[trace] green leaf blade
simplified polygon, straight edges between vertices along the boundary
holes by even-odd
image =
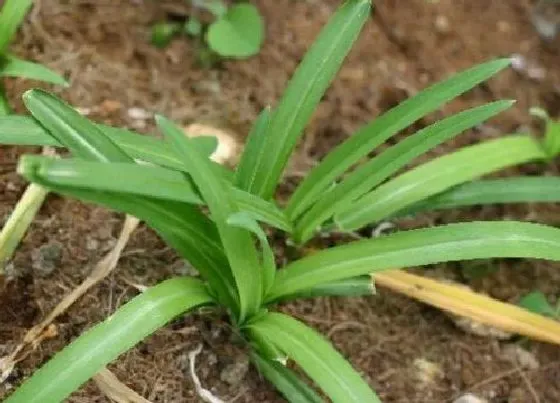
[[[267,132],[270,122],[270,108],[265,108],[260,114],[251,129],[238,165],[236,170],[235,179],[235,183],[237,188],[250,192],[253,187],[253,183],[257,172],[257,166],[259,158],[259,154],[265,152],[264,147]]]
[[[560,202],[560,178],[556,177],[507,177],[509,178],[480,180],[462,184],[418,203],[403,211],[397,213],[397,216],[415,214],[420,212],[478,205],[523,203],[549,203]]]
[[[31,7],[33,3],[33,0],[5,0],[0,13],[0,53],[5,53],[9,44],[12,40],[18,28],[23,21],[28,11]]]
[[[69,85],[67,81],[63,77],[46,67],[40,64],[23,60],[11,55],[7,55],[2,58],[0,56],[0,77],[18,77],[41,81],[58,85],[65,86],[65,87]]]
[[[280,391],[290,403],[323,403],[324,401],[319,395],[304,382],[292,371],[280,363],[266,359],[252,351],[250,355],[252,361],[256,367],[258,371]]]
[[[364,126],[355,133],[351,137],[328,154],[320,164],[313,168],[302,183],[298,186],[287,207],[287,214],[293,220],[310,207],[335,180],[370,152],[394,135],[419,119],[499,72],[511,64],[509,59],[502,59],[485,63],[459,73],[444,81],[431,86]]]
[[[183,164],[170,147],[164,142],[156,138],[143,135],[124,129],[99,124],[95,124],[97,128],[101,130],[129,155],[136,159],[177,170],[184,169]],[[65,147],[62,143],[54,137],[32,117],[12,115],[10,116],[0,116],[0,143],[8,145],[21,145]],[[197,150],[206,156],[210,156],[215,150],[217,146],[216,138],[207,136],[194,137],[192,141]]]
[[[250,233],[237,227],[233,227],[227,224],[228,218],[233,214],[239,212],[238,207],[227,184],[215,175],[208,160],[200,156],[190,145],[190,141],[181,130],[176,127],[172,122],[161,116],[156,116],[158,126],[183,157],[183,162],[207,204],[213,219],[216,223],[224,249],[228,258],[230,268],[235,280],[239,296],[240,305],[239,309],[241,322],[249,315],[256,313],[260,308],[262,296],[263,279],[258,260],[258,255]]]
[[[25,105],[36,119],[48,130],[50,134],[63,144],[77,157],[92,161],[133,162],[132,158],[90,121],[81,115],[74,109],[56,97],[42,90],[28,90],[23,96]]]
[[[329,84],[332,80],[357,37],[369,14],[370,6],[370,0],[347,0],[338,10],[321,32],[313,45],[306,55],[290,81],[279,104],[273,114],[263,147],[266,152],[261,152],[255,169],[256,175],[249,191],[266,199],[271,198],[297,141]]]
[[[560,261],[560,229],[530,223],[512,222],[471,222],[395,233],[378,238],[360,241],[322,251],[293,263],[277,273],[275,283],[266,300],[271,301],[286,295],[290,295],[327,282],[386,270],[418,266],[451,261],[493,258],[533,258]]]
[[[307,241],[318,227],[333,216],[335,212],[343,210],[349,206],[352,202],[366,193],[417,157],[422,155],[431,149],[507,109],[512,105],[514,101],[498,101],[489,104],[470,109],[437,122],[409,137],[385,151],[354,171],[333,189],[322,196],[313,207],[298,220],[295,232],[295,238],[303,242]]]
[[[350,231],[387,218],[400,211],[422,200],[444,191],[452,187],[469,181],[503,168],[535,160],[545,159],[546,155],[538,142],[533,137],[517,135],[489,141],[472,146],[466,147],[455,152],[435,159],[403,174],[377,188],[352,204],[345,210],[335,215],[335,222],[341,229]]]
[[[14,403],[18,402],[35,403],[62,401],[97,372],[124,352],[180,314],[201,305],[213,303],[203,283],[195,279],[183,278],[176,278],[158,284],[120,308],[105,321],[93,327],[56,355],[41,368],[6,400],[6,403]]]
[[[344,358],[334,349],[332,345],[321,336],[302,323],[286,315],[279,313],[269,313],[248,324],[249,334],[254,334],[267,339],[274,343],[299,365],[325,392],[334,402],[354,402],[358,403],[369,402],[381,402],[368,385]]]
[[[152,228],[185,259],[193,265],[210,284],[220,302],[232,307],[237,306],[237,293],[233,287],[234,281],[228,268],[227,260],[219,241],[219,235],[215,225],[196,207],[186,204],[115,192],[105,191],[101,192],[75,187],[64,186],[51,182],[41,174],[43,161],[34,156],[24,156],[18,166],[18,173],[31,182],[36,183],[49,190],[65,196],[76,198],[83,201],[98,204],[115,210],[133,215],[144,221]]]

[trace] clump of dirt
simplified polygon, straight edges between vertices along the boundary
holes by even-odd
[[[37,0],[12,49],[16,54],[41,62],[64,74],[73,83],[69,89],[50,88],[96,121],[135,128],[145,133],[154,130],[150,116],[158,111],[184,124],[207,123],[231,129],[244,135],[262,107],[274,105],[303,54],[339,1],[303,1],[281,0],[257,3],[266,21],[267,40],[259,56],[243,61],[223,61],[209,70],[198,64],[197,45],[182,37],[162,51],[149,45],[150,24],[165,18],[173,7],[183,7],[183,2],[118,0],[111,2]],[[514,108],[482,126],[435,150],[432,155],[534,126],[527,109],[539,105],[557,117],[560,113],[559,47],[541,41],[531,24],[531,2],[471,2],[410,0],[405,8],[397,0],[380,3],[307,129],[295,165],[299,174],[361,125],[428,85],[466,67],[492,58],[515,55],[535,70],[513,69],[503,73],[415,125],[415,129],[462,109],[500,98],[518,99]],[[380,394],[384,402],[448,402],[469,391],[494,402],[560,401],[560,351],[556,347],[520,340],[500,341],[463,333],[443,313],[381,289],[375,297],[355,299],[319,299],[294,302],[281,307],[326,334]],[[10,351],[26,331],[54,307],[62,295],[74,288],[115,240],[122,216],[102,209],[51,195],[14,258],[12,271],[20,276],[4,285],[0,297],[0,355]],[[240,402],[283,401],[253,369],[244,372],[243,347],[235,338],[223,318],[201,312],[175,321],[120,357],[109,369],[128,385],[153,402],[198,402],[188,371],[188,353],[202,343],[204,349],[197,361],[197,372],[204,386],[223,398]],[[151,285],[183,271],[183,262],[147,227],[136,230],[116,271],[56,321],[59,336],[43,343],[0,388],[2,398],[51,356],[93,324],[103,320],[137,293],[130,284]],[[560,276],[556,263],[504,259],[487,263],[498,269],[486,278],[469,280],[470,286],[512,303],[533,288],[557,295]],[[557,204],[475,208],[427,215],[398,223],[403,228],[464,220],[513,218],[560,224],[560,208]],[[33,148],[0,147],[0,218],[7,215],[26,185],[14,172],[19,154]],[[33,256],[46,245],[61,245],[55,271],[35,275]],[[24,112],[19,96],[26,89],[39,84],[9,79],[6,87],[17,111]],[[69,402],[107,402],[91,382],[70,397]],[[522,345],[539,364],[526,369],[510,359],[511,346]],[[520,168],[526,174],[559,175],[558,163],[545,166],[532,164]],[[428,270],[460,279],[460,263]],[[286,179],[283,189],[288,192],[298,180],[298,175]]]

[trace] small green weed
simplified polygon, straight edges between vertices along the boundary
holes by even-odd
[[[177,35],[184,34],[199,38],[203,36],[210,50],[222,57],[235,58],[244,58],[252,56],[258,53],[264,40],[264,24],[257,8],[251,4],[247,3],[235,4],[229,7],[221,0],[191,0],[195,9],[204,9],[210,12],[215,19],[206,29],[196,16],[189,17],[184,23],[172,22],[157,23],[152,29],[152,43],[158,47],[164,47]]]
[[[141,136],[132,132],[93,123],[54,96],[38,89],[25,93],[24,102],[33,117],[0,117],[0,143],[46,145],[68,148],[72,158],[58,159],[32,155],[22,157],[17,171],[28,180],[60,194],[109,207],[141,218],[200,273],[200,278],[182,277],[165,280],[119,308],[110,318],[90,329],[51,359],[8,398],[6,403],[60,402],[111,361],[177,316],[204,305],[228,312],[231,323],[244,340],[254,365],[291,402],[321,402],[316,385],[334,402],[380,402],[365,380],[325,338],[298,320],[276,310],[279,301],[327,295],[370,295],[373,289],[369,275],[388,270],[451,261],[510,257],[560,260],[560,229],[529,223],[506,221],[460,223],[399,232],[329,248],[278,267],[263,227],[270,226],[286,232],[297,244],[303,244],[321,230],[351,231],[393,217],[429,209],[476,204],[560,200],[558,178],[513,178],[480,181],[479,177],[510,166],[531,161],[546,161],[553,153],[548,144],[528,135],[514,135],[469,146],[397,175],[401,169],[431,149],[509,108],[513,103],[507,99],[472,108],[428,126],[363,163],[359,163],[392,136],[509,66],[510,60],[491,61],[472,68],[428,88],[365,125],[325,157],[298,186],[285,207],[279,206],[273,198],[289,159],[305,127],[370,14],[369,0],[347,0],[328,22],[294,74],[276,108],[263,110],[253,127],[235,172],[216,164],[207,158],[217,143],[206,138],[189,139],[175,124],[161,115],[155,119],[165,141]],[[312,389],[284,364],[291,359],[315,382]]]
[[[19,77],[48,82],[54,84],[66,86],[67,84],[66,80],[54,72],[39,64],[20,59],[8,52],[8,46],[13,39],[19,26],[33,3],[33,0],[6,0],[0,12],[0,78],[5,77]],[[11,110],[4,93],[2,84],[0,84],[0,115],[9,114]]]

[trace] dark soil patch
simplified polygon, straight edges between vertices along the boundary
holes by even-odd
[[[39,0],[12,49],[18,54],[42,62],[65,74],[73,84],[68,90],[54,89],[73,105],[90,109],[93,120],[151,130],[151,121],[143,127],[126,113],[132,107],[163,113],[182,123],[209,122],[244,134],[259,111],[279,98],[285,83],[317,33],[339,1],[263,1],[258,4],[267,22],[267,39],[261,54],[247,61],[225,61],[210,70],[197,65],[197,47],[186,39],[177,39],[165,50],[156,50],[148,42],[150,24],[165,17],[167,9],[182,7],[183,1],[117,1],[107,2]],[[434,154],[532,126],[527,108],[541,105],[557,117],[560,113],[560,80],[558,43],[544,44],[530,25],[530,2],[441,1],[410,0],[404,5],[395,0],[381,2],[310,125],[297,162],[302,170],[361,125],[428,84],[475,63],[501,56],[519,54],[545,74],[537,80],[522,72],[509,71],[464,96],[419,125],[464,108],[499,98],[517,98],[517,106],[487,124],[438,149]],[[523,343],[539,360],[541,368],[522,372],[504,356],[505,342],[468,335],[456,328],[443,313],[380,289],[378,296],[359,299],[321,299],[290,304],[285,309],[327,334],[377,390],[385,402],[448,402],[469,389],[493,402],[560,402],[560,350],[540,343]],[[51,195],[14,259],[14,270],[22,276],[4,286],[0,298],[0,356],[11,350],[27,329],[52,309],[62,296],[78,284],[115,239],[123,217],[98,208]],[[202,314],[178,319],[121,357],[110,367],[120,379],[153,402],[198,402],[187,372],[187,353],[203,342],[204,350],[198,361],[198,371],[204,385],[221,397],[239,402],[283,401],[252,369],[234,385],[221,380],[224,369],[239,361],[242,348],[233,341],[226,325]],[[135,233],[117,270],[56,321],[59,336],[46,342],[24,362],[0,390],[1,397],[85,329],[105,318],[136,293],[130,283],[150,285],[181,271],[182,262],[149,230],[143,227]],[[475,288],[508,301],[516,301],[523,293],[537,288],[553,296],[559,295],[560,275],[558,264],[515,260],[490,262],[498,268],[496,273],[472,283]],[[560,221],[559,205],[494,207],[426,216],[412,222],[400,223],[404,227],[461,220],[518,218],[558,225]],[[22,149],[0,147],[0,217],[7,215],[26,184],[13,172]],[[63,245],[61,264],[52,274],[42,277],[32,269],[31,251],[53,240]],[[107,402],[93,383],[89,383],[71,397],[70,402]],[[23,111],[19,96],[35,84],[11,79],[6,85],[18,111]],[[418,359],[435,363],[441,372],[430,384],[419,380]],[[526,173],[558,175],[558,165],[522,167]],[[442,268],[447,275],[455,276],[459,266]]]

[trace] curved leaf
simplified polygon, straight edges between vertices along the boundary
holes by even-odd
[[[403,268],[451,261],[505,257],[546,259],[560,262],[560,229],[535,224],[516,222],[473,222],[400,232],[378,238],[359,241],[319,252],[290,264],[285,268],[277,273],[275,283],[266,300],[270,301],[305,290],[323,283],[394,268]]]
[[[177,316],[200,305],[212,303],[212,299],[201,281],[189,278],[175,278],[161,283],[149,289],[120,308],[106,320],[87,331],[51,359],[5,401],[7,403],[37,403],[62,401],[97,372],[124,352]]]
[[[304,324],[286,315],[279,313],[268,313],[251,322],[247,326],[250,335],[254,334],[267,339],[274,343],[299,365],[335,403],[347,403],[352,402],[361,403],[366,402],[370,403],[381,402],[368,385],[344,358],[332,346],[328,341]]]
[[[463,148],[450,154],[435,159],[411,170],[382,185],[350,205],[347,209],[335,215],[335,222],[342,230],[354,230],[371,223],[380,221],[409,206],[452,187],[509,166],[546,158],[544,151],[538,142],[530,136],[510,136]]]
[[[364,126],[355,133],[351,137],[328,154],[320,164],[313,168],[296,190],[289,202],[287,209],[288,216],[293,220],[310,207],[335,180],[377,147],[394,135],[437,108],[489,78],[510,64],[509,58],[485,63],[459,73],[444,81],[431,86]]]
[[[4,53],[12,40],[19,26],[23,21],[28,11],[31,7],[33,3],[33,0],[5,0],[0,13],[0,53]]]
[[[100,192],[62,186],[50,182],[38,172],[41,165],[37,165],[37,158],[30,158],[24,155],[18,166],[18,172],[28,180],[60,194],[88,202],[99,204],[112,209],[133,215],[144,221],[151,227],[185,259],[189,261],[202,275],[210,284],[212,288],[217,294],[219,301],[234,307],[237,303],[237,293],[233,287],[234,281],[221,245],[215,225],[194,206],[183,203],[153,199],[149,197],[128,195],[120,193]]]
[[[397,215],[404,215],[415,214],[419,212],[432,210],[449,209],[459,207],[478,205],[524,203],[535,203],[560,202],[560,177],[514,177],[499,179],[480,180],[463,184],[450,189],[420,202],[403,211],[397,213]]]
[[[358,168],[346,177],[342,182],[326,193],[297,221],[294,237],[301,242],[307,241],[318,227],[331,217],[337,211],[343,210],[356,199],[362,196],[417,157],[422,155],[431,149],[470,128],[509,108],[514,103],[510,101],[498,101],[465,111],[437,122],[429,126],[388,149]]]
[[[42,81],[64,86],[68,86],[68,82],[61,76],[50,69],[40,64],[23,60],[11,55],[7,55],[0,58],[0,77],[18,77]]]
[[[370,0],[347,0],[338,10],[321,32],[297,69],[289,83],[279,104],[274,111],[267,133],[266,138],[261,147],[254,170],[255,174],[249,192],[267,199],[271,198],[283,172],[291,153],[311,116],[329,84],[335,75],[369,15],[370,5]]]
[[[113,140],[86,118],[81,115],[74,109],[55,96],[43,90],[35,89],[26,92],[23,96],[24,103],[33,116],[48,130],[50,134],[63,144],[77,157],[92,161],[109,162],[133,162],[132,158],[118,146]]]
[[[159,139],[124,129],[98,124],[94,125],[113,140],[117,145],[134,158],[158,165],[179,170],[183,169],[182,163],[168,145]],[[64,146],[32,117],[11,115],[11,116],[0,116],[0,144],[15,145],[49,146],[62,147]],[[199,152],[209,157],[215,150],[217,146],[217,138],[208,136],[200,136],[192,139],[194,145]]]

